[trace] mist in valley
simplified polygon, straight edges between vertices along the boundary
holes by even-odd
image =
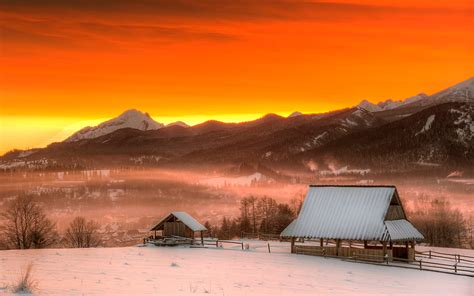
[[[4,211],[9,202],[20,196],[30,196],[44,208],[49,218],[56,223],[57,232],[63,233],[73,219],[78,216],[98,222],[103,246],[122,246],[136,244],[149,234],[151,225],[170,211],[186,211],[203,223],[207,222],[211,225],[218,226],[224,217],[235,218],[239,216],[240,201],[246,197],[253,196],[257,198],[270,197],[279,203],[302,202],[306,193],[308,184],[371,184],[396,185],[403,203],[408,212],[413,212],[434,200],[447,201],[450,207],[460,211],[472,230],[474,208],[473,185],[458,180],[418,177],[409,178],[393,176],[373,176],[369,173],[351,172],[329,174],[316,171],[300,172],[284,172],[289,178],[278,180],[257,171],[241,173],[226,173],[216,170],[136,169],[103,169],[59,172],[35,171],[7,172],[0,174],[0,212]]]

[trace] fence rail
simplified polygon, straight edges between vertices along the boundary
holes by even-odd
[[[257,239],[266,241],[270,240],[287,241],[288,239],[283,238],[278,234],[259,233],[241,232],[241,238],[253,239]]]
[[[463,255],[459,254],[446,253],[429,250],[427,251],[422,251],[424,252],[416,251],[415,254],[419,257],[429,259],[453,260],[459,263],[463,262],[470,263],[474,264],[474,256]]]
[[[433,251],[431,254],[431,260],[425,260],[424,252],[417,252],[417,257],[423,256],[418,260],[413,260],[402,258],[384,256],[367,254],[357,254],[355,253],[348,257],[329,255],[325,248],[310,250],[306,250],[302,248],[295,247],[295,253],[305,255],[310,255],[341,259],[355,262],[382,265],[380,264],[396,267],[440,272],[460,275],[474,277],[474,265],[470,265],[470,263],[461,263],[464,261],[463,256],[456,254],[456,257],[452,254],[443,253],[443,258],[450,258],[452,261],[455,257],[457,259],[451,263],[431,261],[437,258]]]
[[[203,241],[204,245],[211,245],[217,247],[219,247],[219,243],[222,247],[223,245],[221,244],[233,244],[240,245],[242,250],[244,250],[244,243],[242,242],[227,240],[223,240],[215,239],[217,240],[209,239],[204,239]],[[198,240],[197,239],[196,244],[200,244],[200,240]]]

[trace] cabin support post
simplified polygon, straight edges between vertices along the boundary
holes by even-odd
[[[364,248],[367,248],[368,246],[368,241],[366,240],[364,240]]]
[[[324,244],[324,241],[322,237],[320,240],[320,247],[322,248]]]
[[[291,239],[291,253],[294,253],[295,242],[295,238],[293,236]]]
[[[156,229],[154,232],[154,239],[158,238],[157,237],[156,234]]]
[[[387,242],[385,241],[382,242],[383,248],[383,255],[386,256],[387,254]]]
[[[336,256],[339,256],[339,250],[341,245],[341,241],[342,240],[338,239],[336,241]]]
[[[411,241],[410,244],[411,244],[412,252],[413,256],[412,257],[414,258],[410,258],[408,259],[415,260],[416,258],[415,243],[415,242],[416,241]],[[409,252],[408,249],[407,247],[407,252]],[[408,241],[407,244],[408,246]]]
[[[200,231],[201,242],[201,246],[202,244],[204,247],[204,242],[203,231]]]

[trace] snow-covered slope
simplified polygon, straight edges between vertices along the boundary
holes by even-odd
[[[143,131],[148,130],[154,130],[162,128],[164,125],[155,121],[150,117],[148,113],[144,113],[135,109],[131,109],[126,111],[117,117],[102,123],[97,126],[93,127],[86,127],[80,130],[65,140],[65,142],[70,142],[79,141],[79,140],[96,138],[113,132],[120,129],[127,128],[131,128],[141,130]]]
[[[268,253],[267,242],[250,243],[250,251],[241,251],[239,245],[224,244],[224,248],[173,248],[141,247],[81,249],[54,249],[1,251],[0,266],[0,295],[10,295],[9,285],[16,280],[21,270],[29,263],[33,263],[33,272],[32,277],[37,283],[36,294],[41,295],[234,295],[442,295],[472,295],[473,283],[472,278],[418,270],[345,262],[341,260],[293,254],[289,254],[289,243],[270,242],[272,253]]]
[[[433,103],[451,102],[455,101],[456,102],[470,101],[470,102],[474,101],[474,77],[469,79],[440,92],[434,94],[430,97],[430,101]]]

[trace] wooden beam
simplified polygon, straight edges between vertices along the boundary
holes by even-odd
[[[324,243],[324,241],[322,237],[320,240],[320,247],[323,247]]]
[[[204,240],[203,235],[203,231],[200,231],[201,243],[201,245],[205,246],[204,245]]]
[[[385,241],[382,242],[383,246],[383,251],[384,257],[387,253],[387,242]]]
[[[367,248],[368,246],[368,241],[366,240],[364,240],[364,248]]]
[[[291,239],[291,253],[294,253],[295,242],[295,238],[293,236]]]

